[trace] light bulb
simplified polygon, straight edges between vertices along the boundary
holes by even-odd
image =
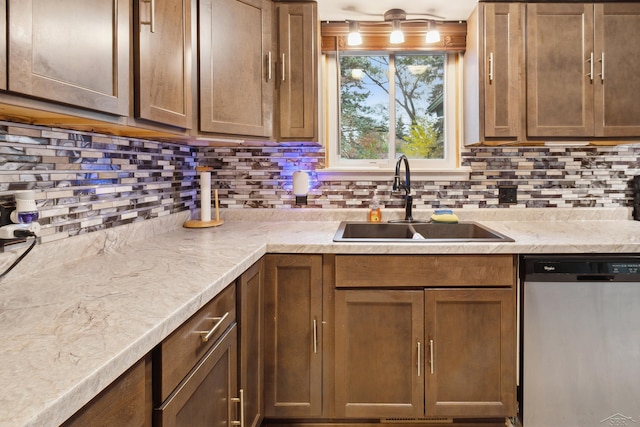
[[[439,32],[436,28],[435,30],[435,26],[431,21],[428,23],[428,27],[425,40],[426,40],[426,43],[436,43],[440,41],[440,34]]]
[[[391,44],[395,44],[404,43],[404,35],[400,27],[400,21],[394,19],[393,24],[393,29],[390,35],[390,39],[389,40]]]
[[[358,46],[362,44],[362,38],[359,31],[359,26],[358,22],[352,21],[349,24],[348,45],[351,46]]]

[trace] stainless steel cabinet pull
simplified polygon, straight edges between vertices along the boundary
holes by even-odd
[[[317,325],[317,321],[315,318],[313,321],[313,346],[314,354],[317,354],[318,340]]]
[[[601,79],[601,82],[604,82],[605,68],[605,55],[603,51],[601,54],[600,62],[601,64],[601,72],[599,75]]]
[[[492,51],[489,55],[489,81],[490,83],[493,82],[494,76],[494,55]]]
[[[239,389],[239,398],[231,398],[231,402],[235,403],[239,403],[240,420],[239,421],[233,420],[235,421],[231,421],[231,425],[237,426],[244,427],[245,423],[244,416],[244,393],[243,389]]]
[[[417,376],[420,377],[421,375],[421,344],[419,341],[417,344]]]
[[[587,75],[590,79],[591,82],[593,82],[594,68],[594,53],[592,52],[591,51],[590,58],[586,61],[590,63],[590,71]]]
[[[270,50],[267,55],[267,66],[268,70],[267,71],[267,81],[271,81],[272,77],[272,53]]]
[[[434,348],[434,342],[432,338],[429,342],[430,352],[430,373],[434,375],[435,367]]]
[[[146,3],[150,3],[150,19],[147,21],[141,21],[140,24],[143,25],[150,25],[150,29],[151,33],[155,33],[155,0],[141,0],[141,2]]]
[[[196,332],[202,335],[201,340],[202,338],[202,342],[207,342],[213,335],[218,328],[224,323],[225,319],[229,316],[230,312],[227,312],[221,317],[208,318],[211,320],[213,320],[216,322],[212,328],[210,330],[206,331],[198,331]]]
[[[286,79],[286,69],[285,64],[286,54],[284,53],[282,53],[282,81],[285,81]]]

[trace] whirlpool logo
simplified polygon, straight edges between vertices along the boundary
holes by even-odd
[[[631,426],[631,423],[637,423],[632,417],[628,417],[619,413],[617,413],[605,419],[599,423],[607,426],[618,427]]]

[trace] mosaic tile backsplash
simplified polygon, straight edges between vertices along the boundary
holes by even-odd
[[[29,126],[0,122],[0,205],[10,206],[15,191],[29,189],[35,190],[41,225],[40,241],[44,242],[196,208],[197,185],[195,170],[197,153],[195,148],[181,145]]]
[[[639,173],[640,144],[613,146],[472,147],[463,149],[460,164],[471,169],[469,180],[464,181],[420,180],[412,177],[412,185],[415,207],[425,209],[442,207],[459,208],[568,207],[623,207],[632,206],[631,178]],[[291,193],[291,175],[297,169],[309,171],[311,176],[311,188],[306,207],[339,208],[367,208],[375,188],[384,207],[401,208],[404,202],[402,194],[391,194],[392,176],[383,181],[319,181],[314,171],[324,167],[324,149],[311,147],[221,148],[202,148],[199,154],[199,162],[215,167],[213,182],[220,188],[221,206],[231,208],[287,208],[295,206],[295,198]],[[517,185],[518,205],[499,204],[498,187],[504,185]]]
[[[339,208],[367,208],[374,188],[385,207],[403,207],[402,195],[391,194],[391,178],[378,181],[318,181],[315,171],[325,166],[324,148],[314,146],[214,147],[190,147],[184,145],[0,122],[0,205],[8,206],[16,190],[31,189],[36,191],[42,228],[41,243],[196,208],[199,204],[197,165],[213,165],[212,185],[219,190],[221,208],[295,208],[295,198],[291,193],[291,176],[297,169],[308,170],[311,175],[311,189],[306,207]],[[462,165],[471,169],[469,180],[453,181],[413,180],[414,203],[419,208],[450,207],[454,208],[573,207],[632,207],[631,179],[639,172],[640,143],[619,146],[509,147],[471,147],[462,150]],[[518,185],[518,205],[503,205],[498,202],[499,185]]]

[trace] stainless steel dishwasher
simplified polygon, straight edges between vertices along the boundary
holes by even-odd
[[[551,256],[524,256],[521,265],[521,376],[521,417],[523,427],[567,427],[640,426],[640,255],[616,256],[595,255],[573,256]]]

